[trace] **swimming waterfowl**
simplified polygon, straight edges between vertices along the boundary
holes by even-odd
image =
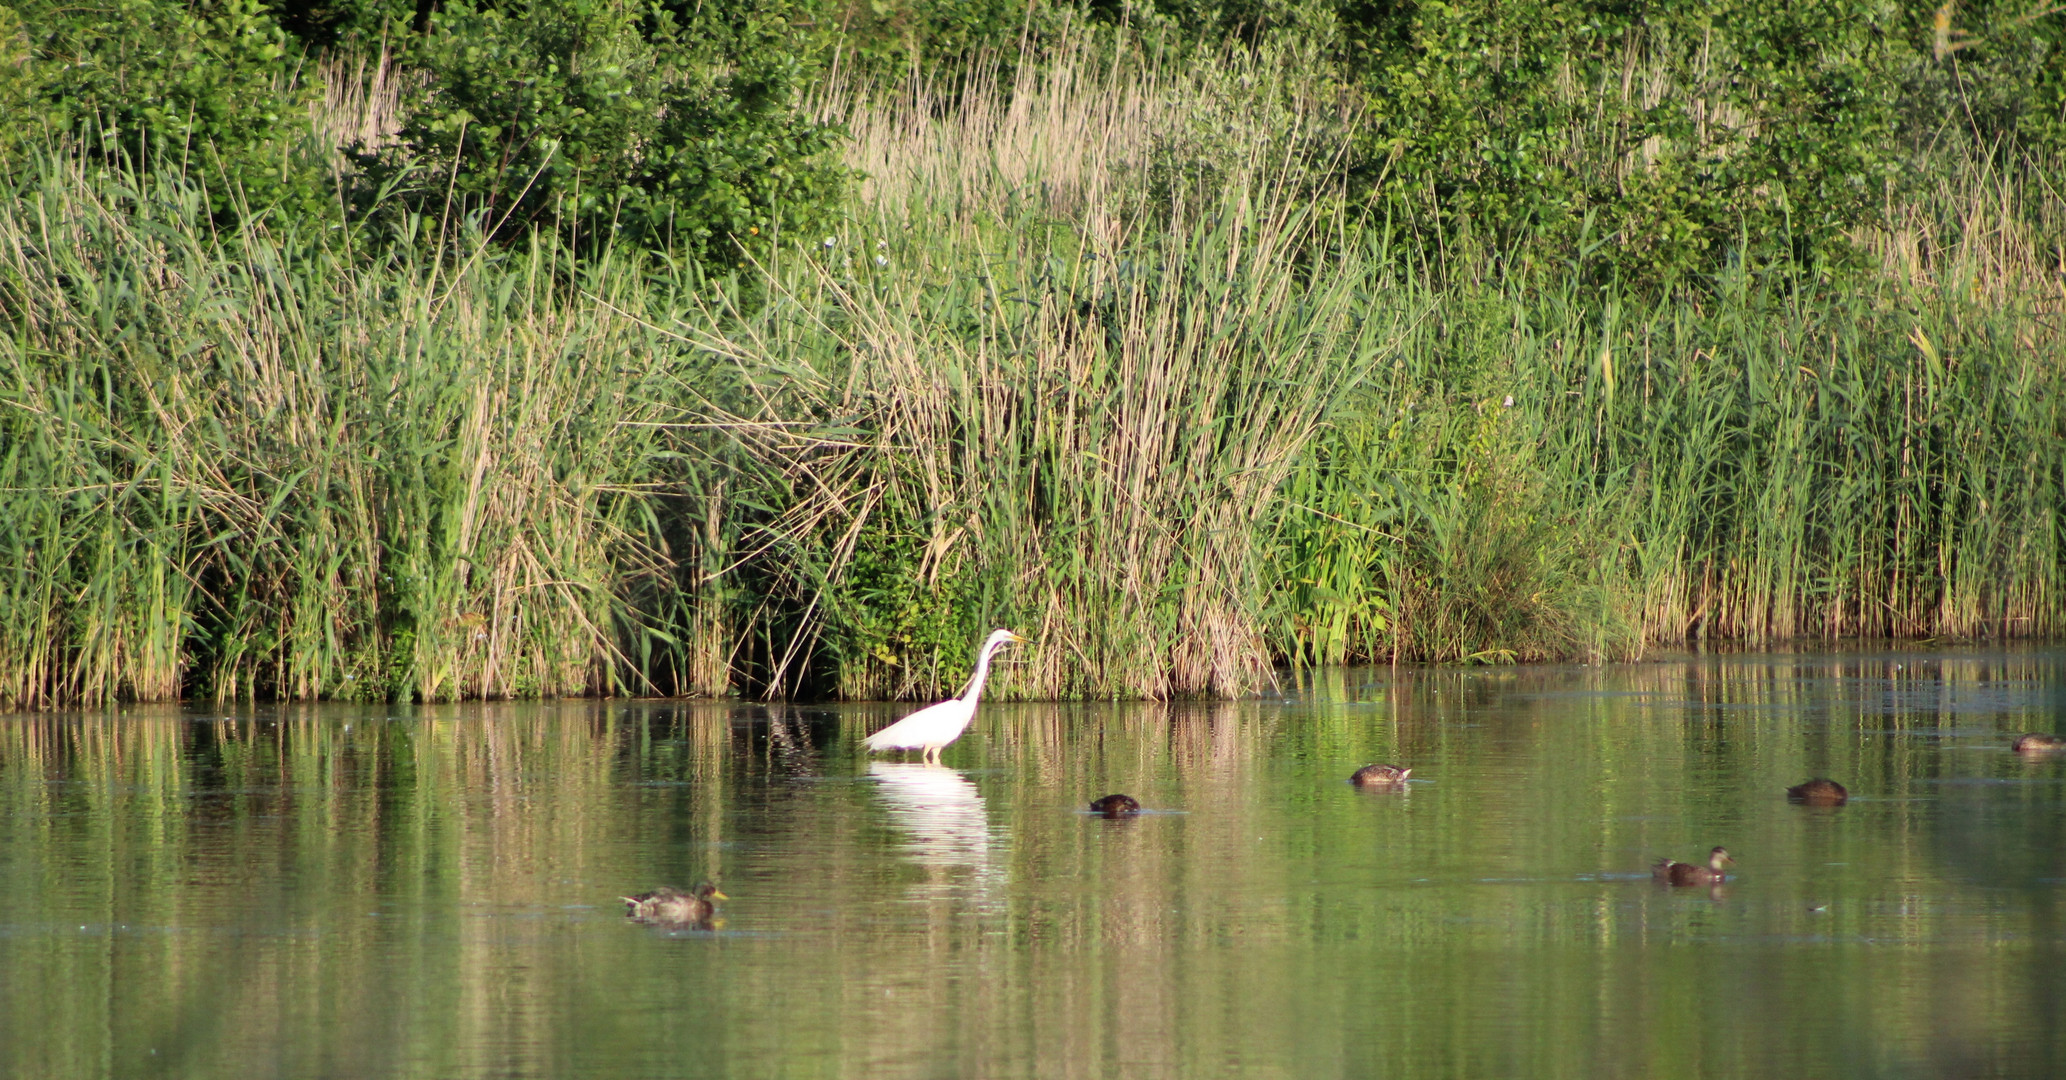
[[[1359,769],[1351,777],[1352,782],[1359,786],[1394,786],[1403,784],[1411,774],[1411,769],[1389,764],[1370,764]]]
[[[1674,886],[1685,886],[1719,884],[1725,880],[1723,866],[1735,862],[1724,847],[1716,846],[1710,853],[1707,867],[1667,859],[1661,860],[1653,866],[1653,877],[1657,882]]]
[[[2056,735],[2040,733],[2028,733],[2017,738],[2011,748],[2018,753],[2039,753],[2062,750],[2066,750],[2066,739]]]
[[[1137,800],[1127,795],[1114,793],[1104,796],[1090,803],[1090,810],[1108,817],[1129,816],[1140,812],[1141,807]]]
[[[634,919],[662,923],[692,924],[706,922],[716,911],[715,901],[729,898],[708,881],[697,884],[692,893],[684,893],[671,887],[663,887],[640,895],[620,898],[628,905],[627,916]]]
[[[1811,805],[1840,806],[1847,802],[1848,793],[1844,786],[1832,780],[1824,778],[1815,778],[1787,789],[1789,801]]]

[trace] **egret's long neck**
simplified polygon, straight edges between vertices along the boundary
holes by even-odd
[[[977,666],[969,686],[961,698],[972,705],[978,702],[986,680],[992,656],[996,650],[1004,642],[987,642],[979,655]]]

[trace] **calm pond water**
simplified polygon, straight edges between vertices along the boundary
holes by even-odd
[[[909,707],[786,707],[638,702],[367,709],[126,710],[116,715],[0,717],[0,1075],[30,1077],[1353,1077],[2066,1076],[2066,754],[2026,761],[2006,749],[2013,733],[2066,727],[2066,651],[1978,650],[1678,658],[1627,666],[1336,672],[1263,701],[1181,705],[991,705],[939,769],[867,759],[858,739]],[[711,928],[651,927],[626,919],[620,895],[708,878],[731,897]],[[1646,867],[1660,855],[1692,860],[1717,843],[1735,853],[1737,876],[1719,890],[1654,886]],[[1842,809],[1789,805],[1783,788],[1817,774],[1839,778],[1854,794]],[[1413,767],[1405,792],[1358,791],[1345,778],[1370,760]],[[1135,795],[1151,812],[1112,822],[1080,809],[1115,790]]]

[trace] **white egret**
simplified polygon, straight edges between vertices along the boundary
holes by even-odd
[[[973,719],[994,653],[1005,644],[1024,643],[1027,639],[1007,629],[996,629],[980,648],[974,675],[962,695],[919,710],[864,739],[867,750],[922,749],[925,763],[940,764],[940,751],[961,736]]]

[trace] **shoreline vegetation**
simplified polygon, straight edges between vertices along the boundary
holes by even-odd
[[[972,642],[1005,625],[1035,640],[991,685],[996,698],[1244,696],[1286,665],[1631,658],[1660,643],[2056,636],[2066,567],[2066,202],[2058,189],[2066,146],[2066,14],[1859,7],[1864,28],[1791,26],[1775,4],[1747,4],[1729,33],[1572,2],[1426,10],[1373,29],[1332,8],[1223,27],[1186,7],[1116,23],[1096,9],[1019,10],[984,34],[828,28],[800,16],[711,22],[658,4],[460,6],[303,26],[295,7],[136,4],[69,19],[0,6],[0,281],[0,708],[37,709],[173,700],[444,700],[596,694],[937,699],[965,680]],[[126,113],[108,88],[156,80],[164,109]],[[155,18],[174,57],[107,44]],[[215,62],[241,74],[196,87],[165,72]]]

